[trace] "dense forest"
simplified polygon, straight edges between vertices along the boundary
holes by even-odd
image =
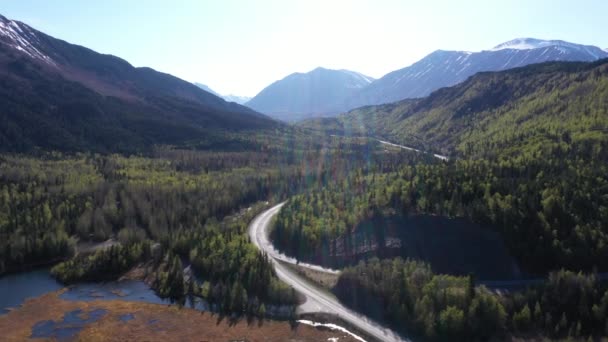
[[[462,84],[438,90],[428,97],[394,104],[367,107],[348,113],[336,120],[321,120],[323,130],[352,132],[387,137],[430,150],[440,150],[454,158],[444,163],[420,163],[416,165],[405,165],[395,173],[354,174],[346,181],[323,190],[310,192],[294,198],[279,216],[275,233],[278,243],[293,254],[299,249],[318,248],[340,235],[351,233],[354,226],[364,218],[380,214],[389,209],[405,215],[414,212],[464,218],[489,225],[502,234],[514,255],[518,257],[529,270],[543,273],[561,268],[589,270],[595,268],[606,271],[608,206],[607,162],[608,154],[608,60],[591,63],[546,63],[501,72],[477,74]],[[302,124],[309,129],[315,128],[316,122]]]
[[[491,227],[502,235],[512,253],[529,272],[541,274],[564,267],[573,270],[608,270],[608,232],[605,227],[608,219],[608,171],[606,162],[546,157],[545,159],[526,162],[518,160],[495,162],[480,160],[461,160],[410,165],[404,165],[396,172],[367,174],[356,172],[342,182],[292,197],[279,214],[272,234],[277,245],[291,254],[304,259],[329,248],[336,238],[345,237],[349,245],[355,245],[354,234],[359,222],[379,216],[402,215],[425,213],[453,217],[464,217]]]
[[[52,273],[64,283],[117,279],[129,270],[142,265],[152,273],[148,280],[160,295],[182,302],[186,296],[199,296],[205,298],[223,312],[245,312],[258,314],[267,310],[261,304],[295,304],[294,292],[278,281],[268,259],[250,243],[246,231],[248,223],[264,206],[255,203],[282,199],[308,188],[321,187],[336,179],[345,179],[353,169],[393,170],[404,161],[415,157],[410,154],[385,151],[377,144],[365,139],[349,139],[287,135],[248,137],[261,151],[209,152],[161,147],[146,156],[44,153],[39,156],[3,155],[0,160],[0,273],[17,271],[30,267],[63,261],[54,267]],[[103,242],[106,247],[90,248]]]
[[[510,335],[538,338],[542,336],[553,338],[592,338],[608,335],[608,288],[599,282],[596,275],[560,271],[551,273],[545,284],[525,291],[502,295],[497,295],[483,287],[476,287],[472,278],[434,274],[428,265],[420,262],[398,259],[384,260],[373,259],[343,270],[334,289],[339,298],[352,307],[380,319],[387,320],[394,327],[402,332],[423,337],[430,340],[462,341],[487,340],[491,338],[504,339]]]
[[[594,337],[607,335],[605,284],[591,273],[584,275],[575,272],[608,271],[608,88],[608,61],[593,63],[548,63],[495,73],[481,73],[454,87],[441,89],[426,98],[358,109],[335,119],[311,120],[300,125],[304,128],[325,133],[375,136],[450,156],[450,161],[428,161],[405,164],[393,172],[356,171],[345,179],[321,189],[311,189],[290,199],[278,216],[272,235],[275,242],[284,251],[306,261],[328,252],[339,239],[353,250],[359,224],[372,218],[426,214],[470,220],[499,233],[524,270],[547,278],[544,285],[499,297],[475,285],[472,278],[433,274],[429,265],[414,261],[389,260],[364,262],[343,272],[335,290],[342,299],[359,309],[392,322],[397,329],[407,322],[407,329],[430,339],[481,339],[508,334],[557,337]]]

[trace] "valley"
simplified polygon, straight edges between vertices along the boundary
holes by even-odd
[[[280,5],[234,9],[218,2],[217,7],[201,4],[184,17],[224,8],[231,15],[174,21],[171,5],[154,20],[147,16],[159,8],[149,5],[126,23],[81,25],[82,32],[100,27],[114,33],[90,32],[73,41],[104,41],[133,61],[58,39],[21,21],[0,17],[0,337],[5,340],[135,341],[475,341],[606,340],[608,328],[608,52],[596,46],[560,40],[517,38],[489,48],[486,42],[512,34],[511,27],[482,39],[441,39],[447,47],[462,45],[476,50],[436,50],[436,40],[386,44],[388,21],[377,22],[374,6],[354,25],[343,25],[344,31],[313,31],[328,21],[333,28],[350,10],[324,19],[331,6],[314,12],[320,21],[303,26],[293,14],[261,35],[262,18],[236,38],[224,32]],[[134,32],[146,32],[146,38],[115,46]],[[402,62],[394,56],[405,48],[413,50]],[[372,76],[354,70],[367,64]],[[362,27],[367,33],[343,39]],[[155,69],[139,64],[154,60]],[[332,67],[309,67],[325,62]],[[356,52],[347,48],[356,41]]]

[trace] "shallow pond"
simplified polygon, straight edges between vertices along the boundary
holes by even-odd
[[[89,324],[97,321],[103,317],[107,312],[107,310],[101,309],[94,309],[87,313],[86,313],[81,310],[70,311],[65,314],[62,321],[47,320],[36,323],[32,329],[31,338],[44,338],[67,339],[75,336]]]
[[[141,281],[123,281],[121,282],[93,283],[83,283],[70,286],[60,297],[65,300],[80,301],[105,300],[116,300],[135,301],[159,304],[170,304],[169,300],[163,299],[156,295],[154,291]],[[28,298],[36,297],[62,289],[64,286],[58,282],[51,276],[48,268],[7,275],[0,279],[0,310],[0,314],[4,314],[8,312],[10,308],[14,308],[20,305]],[[209,308],[203,302],[197,301],[192,306],[200,310],[205,310]]]
[[[100,283],[82,283],[69,286],[65,292],[60,295],[61,299],[75,301],[113,300],[130,301],[158,304],[172,304],[170,300],[161,298],[144,282],[135,280]],[[28,298],[37,297],[63,288],[62,284],[58,283],[50,274],[49,269],[41,269],[32,271],[10,275],[0,278],[0,314],[5,314],[12,308],[18,307]],[[217,311],[215,307],[202,298],[186,299],[185,306],[201,311]],[[267,315],[271,317],[288,317],[290,313],[290,307],[284,306],[267,305]]]

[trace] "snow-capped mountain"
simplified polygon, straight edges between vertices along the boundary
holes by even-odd
[[[222,95],[211,89],[211,88],[204,84],[195,82],[194,85],[195,85],[205,91],[222,98],[226,101],[229,102],[233,102],[241,105],[247,102],[252,98],[250,97],[234,95],[230,94],[231,95]]]
[[[594,46],[581,45],[558,40],[544,40],[529,38],[519,38],[501,44],[491,49],[479,52],[449,51],[437,50],[410,66],[390,73],[377,80],[350,99],[344,109],[350,109],[365,105],[387,103],[409,98],[423,97],[440,88],[457,84],[476,73],[484,71],[497,71],[519,67],[531,64],[552,61],[592,61],[608,57],[608,52]]]
[[[234,102],[238,104],[244,104],[251,100],[253,98],[251,97],[245,96],[241,96],[235,95],[229,94],[231,95],[225,95],[221,96],[227,101],[230,102]]]
[[[201,83],[196,83],[195,81],[194,85],[195,85],[201,89],[216,96],[221,97],[223,97],[218,93],[216,92],[206,85]]]
[[[40,50],[37,46],[41,45],[40,39],[35,30],[34,30],[27,25],[17,21],[10,20],[0,15],[0,43],[7,47],[15,49],[33,59],[36,59],[50,65],[55,65],[55,63],[50,57]]]
[[[246,104],[248,107],[284,121],[293,121],[307,117],[339,113],[344,107],[344,101],[373,82],[373,78],[353,71],[345,70],[333,70],[320,67],[306,73],[294,73],[268,86]]]
[[[493,51],[497,51],[509,49],[520,50],[529,50],[553,47],[562,48],[561,52],[566,53],[566,50],[578,51],[596,59],[604,57],[604,53],[605,51],[595,46],[584,45],[576,44],[560,40],[543,40],[531,38],[519,38],[501,44],[490,50]]]
[[[21,22],[10,20],[0,15],[0,109],[0,151],[12,150],[24,151],[41,147],[64,150],[94,149],[100,151],[130,151],[148,148],[157,143],[174,143],[202,137],[213,129],[250,129],[258,127],[277,127],[277,122],[242,105],[227,102],[221,98],[201,90],[190,83],[168,74],[159,72],[147,67],[136,68],[119,57],[98,53],[85,47],[72,44],[52,37]]]

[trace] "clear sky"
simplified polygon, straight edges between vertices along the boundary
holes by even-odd
[[[135,66],[147,66],[173,74],[188,81],[204,83],[220,93],[252,96],[271,83],[293,72],[307,72],[318,66],[335,69],[349,69],[376,77],[409,65],[436,49],[480,51],[518,37],[565,40],[608,48],[608,0],[514,0],[502,1],[480,0],[419,0],[373,0],[367,1],[343,0],[148,0],[144,1],[126,0],[1,0],[0,13],[9,18],[22,21],[53,36],[125,59]]]

